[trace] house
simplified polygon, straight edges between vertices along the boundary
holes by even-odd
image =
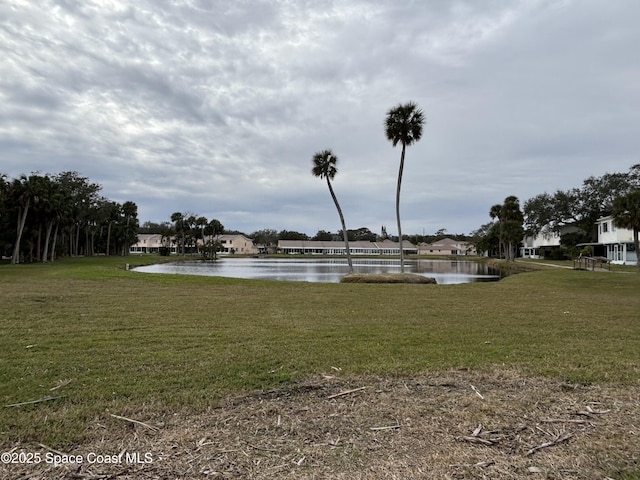
[[[177,244],[175,237],[169,239],[165,238],[160,234],[138,234],[138,242],[130,246],[130,253],[134,254],[153,253],[159,253],[160,247],[168,247],[171,254],[177,254]],[[252,239],[240,234],[220,235],[215,238],[220,244],[219,253],[255,254],[259,253],[258,248],[254,246]],[[199,239],[196,246],[198,247],[202,246],[203,242]],[[206,242],[210,240],[214,237],[205,237]]]
[[[141,233],[137,235],[138,239],[137,243],[130,246],[129,252],[132,254],[155,253],[159,253],[159,249],[162,247],[169,247],[171,253],[177,253],[176,245],[169,239],[163,238],[162,234],[143,234]]]
[[[344,241],[317,241],[295,240],[278,240],[278,249],[281,253],[292,254],[333,255],[346,255],[346,249]],[[352,255],[400,255],[399,243],[387,239],[381,242],[357,241],[349,242],[349,250]],[[417,254],[417,248],[408,241],[403,241],[403,249],[405,254]]]
[[[573,233],[581,232],[581,229],[572,225],[560,226],[558,230],[553,230],[550,228],[544,228],[535,236],[531,235],[525,236],[520,249],[521,257],[528,258],[544,258],[551,250],[560,248],[562,235]]]
[[[475,249],[470,243],[449,238],[444,238],[431,244],[425,243],[420,243],[418,246],[418,255],[471,255],[475,253]]]
[[[251,254],[251,255],[259,253],[259,249],[254,245],[253,240],[241,234],[224,234],[216,237],[218,242],[221,244],[221,248],[220,253]]]
[[[619,228],[615,226],[612,215],[597,219],[596,223],[598,231],[598,244],[604,246],[605,254],[608,260],[615,264],[633,265],[637,265],[638,257],[634,244],[633,231],[629,229]]]

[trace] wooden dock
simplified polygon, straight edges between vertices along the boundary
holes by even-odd
[[[604,257],[589,257],[581,256],[573,259],[573,268],[580,270],[589,270],[593,271],[598,270],[611,270],[611,264],[610,260]]]

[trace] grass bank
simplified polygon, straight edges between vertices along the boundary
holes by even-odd
[[[0,327],[0,433],[4,446],[33,441],[61,448],[84,440],[88,424],[107,411],[123,415],[143,411],[163,412],[206,409],[227,395],[259,389],[271,389],[337,368],[348,375],[410,375],[459,369],[478,370],[497,366],[516,367],[530,374],[557,377],[574,384],[640,384],[640,274],[634,273],[547,270],[515,275],[499,282],[455,285],[331,284],[268,281],[127,272],[123,264],[149,262],[154,258],[101,258],[64,259],[52,265],[0,265],[0,298],[3,306]],[[60,398],[16,407],[3,407],[49,397]]]

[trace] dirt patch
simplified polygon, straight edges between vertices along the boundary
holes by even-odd
[[[34,465],[0,464],[0,478],[83,479],[170,479],[174,478],[385,479],[511,479],[515,478],[570,479],[640,478],[640,386],[578,386],[551,379],[529,377],[514,369],[489,372],[457,371],[409,378],[341,377],[339,371],[284,388],[225,399],[220,407],[196,414],[184,412],[158,417],[142,409],[124,419],[107,414],[93,423],[91,435],[96,441],[60,453],[41,445],[19,445],[13,452],[38,452],[42,458],[59,454],[80,455],[83,463],[67,463],[57,466],[44,462]]]
[[[340,279],[340,283],[394,283],[417,284],[437,284],[436,279],[416,274],[404,273],[389,273],[375,274],[355,273],[351,273],[344,276]]]

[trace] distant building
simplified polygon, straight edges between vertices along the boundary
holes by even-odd
[[[292,254],[331,255],[346,255],[346,249],[344,241],[318,241],[296,240],[280,240],[278,243],[278,249],[281,253]],[[400,255],[400,244],[387,239],[381,242],[357,241],[349,242],[349,250],[352,255]],[[407,241],[403,241],[403,250],[405,254],[417,254],[417,248],[411,243]]]
[[[254,244],[252,239],[240,234],[230,235],[224,234],[216,237],[217,241],[221,243],[221,248],[220,253],[237,254],[255,254],[259,253],[259,249]]]
[[[431,244],[427,243],[420,243],[418,246],[418,255],[475,255],[475,249],[473,245],[464,241],[459,241],[449,238],[444,238]]]
[[[130,253],[134,254],[155,253],[159,253],[160,247],[166,247],[170,249],[170,253],[174,254],[178,253],[177,248],[177,243],[175,237],[163,240],[162,234],[138,234],[138,242],[130,246]],[[214,238],[220,243],[219,253],[234,254],[255,254],[259,253],[259,248],[253,244],[253,240],[241,234],[229,235],[220,235]],[[199,239],[197,242],[197,247],[202,246],[203,242]],[[207,241],[215,237],[205,237]]]
[[[138,242],[130,246],[130,254],[159,253],[160,247],[165,247],[169,248],[171,253],[177,253],[176,246],[170,239],[163,239],[162,234],[137,234]]]

